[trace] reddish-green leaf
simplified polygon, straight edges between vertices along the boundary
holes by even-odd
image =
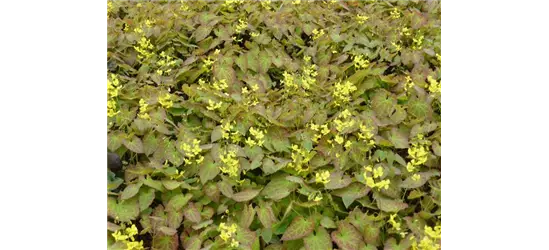
[[[281,239],[284,241],[300,239],[308,235],[312,232],[313,232],[315,224],[312,218],[305,218],[301,216],[298,216],[294,218],[289,226],[286,230]]]

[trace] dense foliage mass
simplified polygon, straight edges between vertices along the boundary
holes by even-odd
[[[124,171],[108,173],[108,242],[110,249],[346,249],[440,249],[441,193],[440,1],[257,1],[227,0],[214,2],[198,1],[168,2],[108,2],[108,150],[117,153],[124,161]]]

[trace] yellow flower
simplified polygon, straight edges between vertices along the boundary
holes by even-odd
[[[237,177],[238,175],[239,166],[239,162],[236,156],[236,152],[232,151],[229,151],[224,154],[220,155],[220,159],[225,164],[219,168],[223,173],[227,174],[232,177]]]
[[[374,179],[371,177],[366,177],[365,179],[366,181],[366,185],[371,188],[377,187],[376,186]]]
[[[321,132],[323,135],[327,135],[330,131],[328,128],[328,126],[329,125],[325,124],[321,126],[322,130]]]
[[[301,0],[295,0],[291,3],[295,5],[299,5],[301,2]]]
[[[364,55],[360,54],[353,57],[353,62],[356,69],[363,69],[368,67],[370,62],[368,61],[370,60],[365,59]]]
[[[235,236],[237,229],[237,225],[235,224],[234,223],[229,226],[224,223],[220,223],[218,229],[220,232],[220,238],[226,242],[230,239]]]
[[[201,156],[196,159],[196,163],[199,164],[202,162],[203,162],[204,158],[204,156]]]
[[[415,181],[418,181],[420,179],[420,175],[419,174],[416,174],[412,175],[411,179]]]
[[[397,215],[398,214],[392,214],[394,215],[390,215],[390,218],[388,222],[390,223],[395,230],[399,231],[401,230],[400,226],[402,225],[394,220]]]
[[[320,29],[320,31],[316,29],[315,29],[312,31],[313,35],[313,40],[315,40],[319,38],[325,34],[324,30],[322,29]]]
[[[165,94],[165,95],[158,98],[158,102],[166,109],[171,108],[173,105],[173,101],[171,99],[171,95],[168,93]]]
[[[390,180],[384,180],[380,181],[380,182],[376,184],[379,189],[383,188],[383,189],[387,190],[389,188]]]
[[[441,91],[441,83],[436,81],[433,77],[429,75],[428,78],[428,82],[430,83],[429,87],[429,91],[434,94],[436,93],[440,93]]]
[[[258,32],[252,32],[249,34],[253,37],[257,37],[261,34]]]
[[[395,9],[394,7],[390,13],[391,16],[389,16],[393,19],[398,19],[400,16],[400,12],[395,6]]]
[[[321,173],[315,173],[315,182],[318,183],[326,184],[329,183],[330,172],[329,171],[325,171]]]
[[[126,248],[127,246],[126,250],[144,250],[143,243],[143,241],[139,241],[141,242],[127,242],[126,244]]]
[[[247,28],[248,24],[245,20],[241,19],[239,19],[239,25],[238,23],[235,29],[236,33],[240,33]]]
[[[230,247],[234,247],[235,248],[239,246],[239,242],[237,241],[233,238],[231,241]]]
[[[116,111],[116,101],[113,99],[109,99],[107,103],[107,113],[108,117],[113,117],[121,111]]]
[[[334,87],[333,94],[335,101],[335,105],[338,106],[342,105],[349,102],[351,99],[351,94],[357,90],[357,88],[354,84],[349,81],[344,82],[346,83],[341,84],[340,80],[334,84]]]
[[[356,18],[358,23],[361,24],[365,24],[363,23],[369,19],[370,18],[364,15],[357,14]]]
[[[382,176],[384,173],[383,168],[381,167],[376,168],[373,172],[373,176],[374,178],[378,178]]]
[[[112,234],[111,233],[112,237],[116,240],[114,241],[124,241],[128,239],[130,237],[126,235],[121,233],[120,231],[117,231]]]
[[[346,149],[350,149],[348,148],[352,146],[352,142],[351,141],[347,141],[344,146]]]
[[[344,141],[343,137],[339,136],[341,135],[336,135],[334,140],[339,144],[342,144]]]
[[[209,101],[208,99],[208,104],[207,109],[211,111],[214,110],[221,108],[222,104],[222,102],[221,101],[217,103],[213,101],[210,99]]]

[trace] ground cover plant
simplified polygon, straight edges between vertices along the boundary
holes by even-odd
[[[227,0],[223,1],[141,2],[118,1],[108,2],[107,104],[108,150],[120,156],[123,161],[123,170],[108,170],[108,209],[107,236],[109,249],[346,249],[441,249],[441,54],[440,1],[249,1]]]

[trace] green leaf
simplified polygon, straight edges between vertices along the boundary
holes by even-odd
[[[196,42],[202,41],[205,38],[211,33],[213,26],[208,24],[204,24],[200,26],[195,30],[194,35],[193,33]]]
[[[338,224],[338,230],[331,233],[331,238],[337,245],[341,250],[358,250],[362,244],[362,237],[358,230],[347,222],[339,221]]]
[[[125,146],[130,150],[136,153],[144,153],[143,144],[140,138],[135,136],[131,137],[133,138],[123,140],[124,147]]]
[[[201,220],[201,216],[200,212],[193,202],[189,203],[183,213],[184,217],[188,220],[195,223],[199,223]]]
[[[179,228],[179,227],[183,221],[183,211],[168,210],[167,213],[167,219],[168,227],[176,229]]]
[[[257,189],[255,190],[251,189],[247,189],[238,193],[234,193],[231,198],[236,201],[239,202],[245,202],[251,200],[255,197],[260,193],[261,189]]]
[[[161,181],[164,187],[169,190],[173,190],[181,186],[182,182],[181,182],[174,180],[163,180]]]
[[[382,117],[386,117],[392,114],[394,110],[397,103],[397,101],[392,95],[392,94],[387,91],[383,89],[377,89],[372,99],[372,107],[378,116]]]
[[[375,223],[365,223],[364,229],[363,233],[364,241],[369,244],[378,245],[379,237],[380,239],[381,230],[379,225]]]
[[[132,220],[136,219],[139,214],[139,206],[138,201],[136,197],[127,200],[123,200],[117,203],[115,198],[108,197],[108,214],[111,218],[116,219],[122,222],[129,222]]]
[[[116,151],[122,144],[122,143],[124,139],[124,134],[119,132],[118,133],[114,132],[112,132],[108,134],[108,141],[107,148],[112,152]]]
[[[409,146],[408,135],[403,132],[403,131],[396,128],[392,128],[389,139],[394,146],[395,148],[400,149],[408,148]]]
[[[379,195],[376,198],[378,208],[383,211],[386,212],[394,213],[399,211],[408,207],[408,204],[405,203],[401,201],[383,197]]]
[[[432,171],[416,173],[421,177],[417,180],[418,181],[412,179],[412,175],[404,180],[404,181],[400,183],[399,187],[402,188],[406,188],[411,189],[420,187],[424,185],[431,177],[436,176],[440,176],[440,172],[435,170],[430,170]]]
[[[306,249],[309,250],[332,250],[332,242],[330,236],[326,230],[327,229],[321,228],[323,227],[319,227],[313,232],[315,233],[311,234],[304,238],[304,244]]]
[[[308,235],[313,232],[315,224],[311,217],[307,219],[301,216],[298,216],[294,218],[289,226],[286,230],[281,239],[282,240],[284,241],[300,239]]]
[[[254,219],[256,212],[256,211],[251,204],[247,205],[244,205],[244,208],[241,210],[239,218],[239,225],[240,227],[248,229],[252,223]]]
[[[333,195],[341,197],[346,208],[348,208],[355,200],[363,197],[367,195],[367,194],[370,190],[367,186],[361,183],[360,183],[355,182],[350,185],[342,189],[338,189],[331,193],[333,194]]]
[[[262,195],[269,199],[278,200],[279,200],[287,196],[297,188],[297,184],[288,180],[284,177],[278,176],[280,177],[273,178],[265,187],[262,191],[261,194]]]
[[[321,225],[325,228],[337,228],[336,224],[335,223],[330,217],[324,216],[323,217],[320,222]]]
[[[349,176],[345,175],[344,175],[342,171],[332,171],[329,179],[330,181],[326,184],[325,188],[330,190],[333,189],[338,189],[343,188],[349,185],[352,181],[352,180]]]
[[[146,209],[151,205],[155,198],[155,190],[151,188],[147,187],[143,187],[145,188],[142,188],[140,193],[139,194],[139,201],[140,211],[142,211]]]
[[[223,132],[221,127],[219,126],[215,127],[212,131],[211,136],[211,141],[212,143],[217,141],[218,140],[222,138],[222,134]]]
[[[130,184],[126,186],[126,187],[121,194],[120,198],[122,199],[120,200],[125,200],[133,197],[138,193],[142,183],[140,182],[136,184]]]
[[[277,222],[277,220],[272,209],[270,204],[262,204],[258,207],[256,207],[258,217],[261,223],[266,228],[271,228],[273,224]]]
[[[193,196],[192,194],[188,193],[184,195],[182,194],[177,194],[172,197],[168,203],[166,207],[166,210],[173,210],[178,211],[182,209],[189,201]]]
[[[232,62],[230,58],[220,63],[214,63],[213,72],[213,74],[217,80],[221,80],[225,79],[229,85],[230,87],[233,82],[234,82],[236,77],[234,69],[232,67]]]
[[[143,150],[145,154],[150,155],[154,153],[157,149],[160,141],[155,137],[154,133],[151,132],[146,135],[145,136],[143,139]]]
[[[240,244],[239,243],[240,248],[250,250],[252,250],[252,246],[256,240],[257,236],[256,232],[251,231],[247,229],[242,229],[242,228],[238,230],[237,230],[235,238]]]
[[[183,248],[187,250],[200,250],[202,244],[202,240],[198,236],[194,235],[196,236],[192,236],[183,241]]]
[[[232,188],[232,185],[231,185],[225,180],[218,182],[218,185],[217,183],[218,188],[224,196],[229,197],[233,197],[231,196],[235,193],[234,192]]]
[[[286,161],[275,164],[274,163],[271,159],[267,158],[264,158],[263,161],[263,165],[262,163],[261,168],[265,174],[265,175],[269,175],[275,173],[286,166],[289,161]]]
[[[266,74],[271,64],[271,59],[267,53],[266,51],[261,51],[259,54],[259,65],[258,69],[260,73]]]
[[[253,70],[254,72],[258,72],[259,66],[259,52],[256,48],[256,50],[252,50],[246,53],[247,59],[247,68]]]
[[[408,109],[407,109],[409,114],[417,118],[425,118],[428,114],[430,111],[430,107],[423,101],[418,98],[412,98],[408,103]]]
[[[177,250],[179,246],[179,242],[177,234],[173,233],[175,234],[171,235],[157,234],[153,236],[152,245],[152,249],[159,250]],[[171,230],[164,226],[164,230],[168,231],[169,234]]]
[[[162,182],[157,180],[153,180],[152,178],[148,177],[147,177],[143,180],[143,184],[144,184],[157,190],[161,192],[163,192],[165,189],[162,184]]]
[[[212,180],[220,173],[220,169],[218,165],[219,164],[214,163],[213,159],[208,155],[207,155],[204,160],[203,165],[202,163],[199,172],[200,180],[202,184],[205,184],[207,181]]]

